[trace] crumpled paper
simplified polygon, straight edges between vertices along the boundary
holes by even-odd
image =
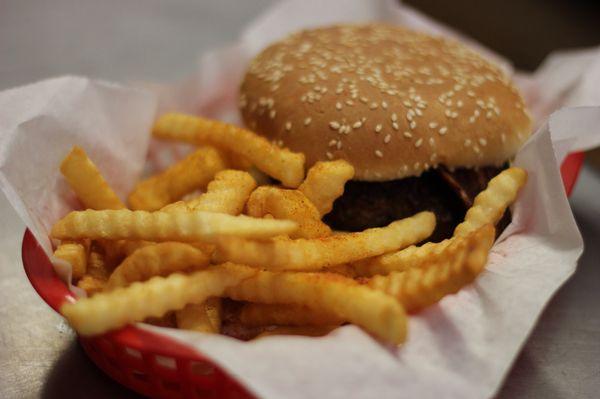
[[[361,397],[477,398],[493,396],[547,302],[571,274],[582,251],[582,241],[564,193],[557,165],[568,152],[600,145],[600,95],[596,89],[600,80],[600,49],[553,54],[534,75],[516,74],[517,83],[522,87],[540,129],[519,152],[514,163],[529,171],[529,180],[513,210],[513,220],[493,248],[487,268],[474,284],[410,319],[408,342],[399,348],[385,347],[355,326],[344,326],[321,338],[275,336],[245,343],[222,336],[142,326],[190,345],[224,369],[259,397],[285,398],[325,397],[332,398]],[[59,163],[74,143],[85,148],[123,199],[142,170],[149,145],[148,131],[156,115],[167,110],[182,110],[239,122],[235,104],[238,86],[247,61],[271,41],[300,28],[340,22],[386,21],[460,39],[498,61],[509,73],[511,64],[469,39],[415,11],[392,0],[364,1],[354,0],[338,1],[292,0],[273,6],[251,24],[236,44],[203,55],[196,74],[177,85],[146,84],[139,88],[75,77],[61,77],[0,93],[0,187],[49,255],[52,251],[47,234],[52,223],[78,204],[59,174]],[[67,268],[56,270],[67,282],[71,274]],[[153,143],[153,159],[166,148]],[[551,113],[564,105],[575,106]]]

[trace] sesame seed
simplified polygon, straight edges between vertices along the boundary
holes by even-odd
[[[445,126],[441,127],[438,131],[438,132],[440,135],[444,135],[446,134],[448,129],[446,128],[448,127]]]
[[[376,102],[372,102],[370,105],[370,109],[373,110],[377,109],[378,108],[378,104]]]
[[[355,103],[351,100],[349,99],[345,101],[346,105],[351,106],[355,105],[353,104]]]
[[[412,138],[412,134],[409,132],[408,131],[404,131],[403,134],[404,137],[408,138]]]
[[[413,131],[416,127],[417,126],[416,121],[412,120],[409,125],[410,129],[413,129]]]
[[[384,139],[384,143],[386,143],[386,144],[390,142],[391,138],[391,135],[389,134],[387,134]]]
[[[399,130],[399,126],[397,122],[393,122],[392,125],[393,129],[395,130]]]
[[[343,106],[342,107],[342,103],[338,102],[336,104],[336,108],[337,110],[341,110]]]
[[[419,162],[415,162],[413,166],[414,169],[417,170],[419,169],[420,165],[420,163]]]
[[[449,118],[450,118],[452,114],[450,109],[445,109],[445,116]]]
[[[336,145],[337,142],[338,141],[334,139],[332,140],[328,143],[328,147],[329,146],[331,147]]]
[[[360,121],[355,122],[352,126],[355,129],[357,129],[361,127],[362,126],[362,122]]]
[[[422,113],[421,109],[417,108],[416,110],[415,108],[415,112],[418,116],[422,116],[423,115],[423,111]]]
[[[501,133],[501,139],[504,144],[506,141],[506,135],[505,133]]]
[[[416,148],[418,148],[422,145],[423,141],[422,137],[421,139],[420,137],[415,143],[416,144],[414,144]]]
[[[363,103],[367,103],[368,102],[368,98],[367,98],[363,96],[364,97],[360,97],[360,101]]]
[[[381,105],[383,109],[387,109],[388,107],[388,103],[386,101],[382,101]]]
[[[337,146],[336,146],[339,151],[342,147],[342,143],[343,142],[339,141],[337,142]]]
[[[374,127],[376,128],[374,129],[376,133],[382,132],[381,131],[383,127],[382,124],[378,124]]]
[[[487,111],[486,114],[486,119],[491,119],[493,115],[494,114],[490,111]]]
[[[340,127],[341,126],[339,122],[335,121],[331,121],[329,124],[330,128],[335,129],[333,130],[338,130]]]
[[[469,123],[474,123],[475,121],[475,117],[473,116],[472,115],[469,119]]]
[[[473,142],[469,139],[465,139],[464,144],[465,147],[469,147],[472,143]]]
[[[432,137],[430,137],[428,141],[429,141],[430,146],[433,146],[431,147],[435,146],[435,139]]]
[[[457,103],[457,107],[461,108],[464,104],[462,100],[458,100]]]
[[[478,154],[480,153],[480,151],[479,147],[475,145],[475,146],[472,147],[474,152]]]
[[[394,122],[398,121],[397,120],[397,114],[395,113],[394,112],[391,116],[391,120]]]
[[[276,109],[275,111],[274,109],[269,112],[269,117],[270,119],[274,119],[276,115]]]
[[[326,151],[326,154],[327,158],[331,160],[332,158],[333,160],[333,155],[332,153],[328,151],[327,153]]]
[[[432,129],[435,129],[438,125],[438,123],[434,122],[430,122],[428,126]]]
[[[288,121],[288,122],[285,123],[285,129],[286,131],[290,131],[292,128],[292,123]]]
[[[375,152],[374,152],[377,157],[382,158],[383,158],[383,153],[379,150],[375,150]]]
[[[311,117],[308,117],[304,119],[304,125],[307,126],[311,123],[312,119]]]
[[[407,107],[411,107],[412,105],[410,101],[406,100],[403,101],[403,105],[405,105]]]
[[[483,138],[479,138],[479,140],[478,140],[481,146],[486,146],[487,144],[487,140]]]

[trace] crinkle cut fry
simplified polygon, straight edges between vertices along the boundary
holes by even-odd
[[[520,189],[526,182],[528,174],[523,169],[512,167],[503,171],[490,181],[487,188],[476,196],[473,206],[466,212],[465,221],[456,227],[453,238],[445,240],[439,243],[429,243],[419,246],[411,246],[402,250],[355,262],[352,266],[357,276],[362,276],[366,277],[387,274],[395,271],[399,272],[413,268],[426,267],[429,263],[438,261],[445,256],[446,247],[452,243],[456,237],[465,236],[486,224],[496,224],[500,219],[506,210],[516,199]]]
[[[176,273],[166,277],[155,277],[147,281],[134,283],[127,287],[118,288],[112,291],[99,293],[90,298],[83,298],[74,303],[63,304],[60,311],[78,333],[85,336],[100,334],[149,317],[160,317],[169,311],[181,309],[187,304],[202,302],[210,297],[222,295],[227,287],[233,286],[257,273],[254,269],[230,264],[211,268],[186,275]]]
[[[305,158],[303,154],[292,152],[286,149],[282,149],[271,143],[265,138],[245,129],[226,123],[189,115],[170,113],[159,118],[153,129],[153,135],[160,139],[183,141],[193,144],[211,144],[240,155],[249,160],[260,170],[282,182],[285,186],[293,188],[298,187],[304,178],[304,168]]]
[[[183,159],[172,165],[164,171],[137,183],[128,199],[132,209],[152,211],[157,210],[179,199],[185,195],[197,189],[204,189],[208,183],[212,180],[216,173],[226,168],[226,160],[219,150],[212,147],[201,147]]]
[[[232,237],[217,241],[218,252],[214,255],[220,261],[230,261],[273,270],[316,270],[377,255],[404,247],[424,239],[429,236],[435,227],[435,216],[430,212],[422,212],[411,217],[394,222],[386,227],[369,229],[358,233],[344,233],[316,239],[278,240],[260,241],[239,239]]]
[[[79,239],[83,238],[116,240],[123,239],[158,241],[172,241],[193,242],[213,239],[219,236],[237,235],[242,236],[250,236],[254,238],[265,238],[293,232],[297,226],[293,221],[258,219],[242,215],[238,216],[199,211],[189,212],[155,212],[120,210],[107,210],[101,211],[87,210],[85,211],[74,211],[55,223],[51,231],[51,237],[61,239]]]
[[[404,341],[406,334],[406,318],[403,307],[393,298],[385,294],[361,285],[355,281],[338,275],[326,273],[300,273],[260,271],[255,275],[226,290],[225,295],[236,300],[273,304],[291,304],[303,306],[334,314],[340,318],[355,324],[385,341],[398,344]]]
[[[355,172],[353,166],[344,160],[334,160],[336,161],[318,162],[308,170],[307,176],[303,183],[299,186],[298,190],[305,194],[308,199],[313,203],[318,210],[321,216],[323,216],[332,210],[334,201],[343,194],[345,183],[349,180],[353,178]]]
[[[54,252],[54,257],[61,259],[69,263],[72,267],[72,279],[80,279],[85,275],[87,268],[87,251],[84,245],[76,242],[62,242]]]
[[[63,160],[60,167],[61,172],[71,187],[85,207],[95,209],[123,209],[125,206],[104,178],[94,163],[87,155],[83,149],[78,146],[74,146],[71,151]]]
[[[331,228],[321,221],[321,217],[317,209],[303,193],[298,190],[283,189],[278,187],[268,186],[261,186],[254,190],[251,195],[246,206],[248,215],[255,217],[264,217],[267,213],[278,219],[283,219],[292,220],[298,223],[298,228],[291,238],[314,238],[323,237],[331,235]]]
[[[113,272],[110,276],[105,289],[109,290],[125,286],[137,281],[144,281],[155,276],[166,276],[175,272],[182,272],[188,270],[198,270],[207,267],[210,261],[210,255],[199,249],[188,244],[176,242],[165,242],[154,245],[146,246],[139,249],[125,259]]]
[[[378,275],[371,278],[362,280],[369,286],[382,291],[396,298],[405,308],[409,312],[415,312],[436,303],[445,296],[456,293],[463,287],[471,283],[485,267],[489,251],[494,241],[495,228],[489,223],[466,237],[460,237],[457,241],[457,245],[452,246],[444,258],[438,259],[436,263],[430,265],[426,268],[414,268],[401,272],[393,272],[385,276]]]

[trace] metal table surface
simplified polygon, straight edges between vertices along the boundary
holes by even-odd
[[[192,70],[197,53],[236,38],[245,23],[260,12],[272,0],[195,2],[182,0],[123,1],[111,0],[102,2],[62,0],[50,2],[0,1],[0,90],[54,75],[72,73],[119,80],[132,78],[167,80],[183,76]],[[600,172],[587,164],[571,198],[572,208],[585,240],[586,250],[575,275],[552,299],[512,369],[498,397],[503,398],[577,398],[596,397],[600,386],[600,285],[600,200]],[[0,195],[0,398],[26,398],[33,397],[62,398],[131,397],[135,395],[105,377],[84,355],[69,327],[40,299],[29,284],[22,268],[20,248],[24,225],[9,205],[4,195]],[[531,59],[526,59],[522,64],[531,66]]]

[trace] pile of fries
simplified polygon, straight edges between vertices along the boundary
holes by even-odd
[[[199,148],[161,173],[139,182],[128,198],[129,208],[121,201],[83,150],[75,146],[63,161],[60,170],[86,210],[71,212],[53,226],[50,236],[58,241],[54,261],[71,263],[73,281],[89,295],[62,306],[61,312],[81,335],[99,334],[138,321],[208,333],[219,333],[236,328],[254,332],[255,337],[276,334],[322,335],[345,323],[355,324],[384,342],[398,344],[406,340],[407,314],[416,312],[471,283],[483,269],[495,236],[494,227],[527,179],[524,170],[510,167],[491,180],[486,190],[481,192],[450,240],[420,245],[435,229],[435,215],[425,211],[383,227],[352,233],[333,231],[320,219],[332,209],[333,202],[343,193],[345,183],[354,176],[354,167],[342,160],[316,163],[305,176],[304,156],[279,147],[252,132],[228,124],[180,114],[166,114],[157,121],[152,132],[155,138],[190,143]],[[257,170],[276,180],[281,184],[257,185]]]

